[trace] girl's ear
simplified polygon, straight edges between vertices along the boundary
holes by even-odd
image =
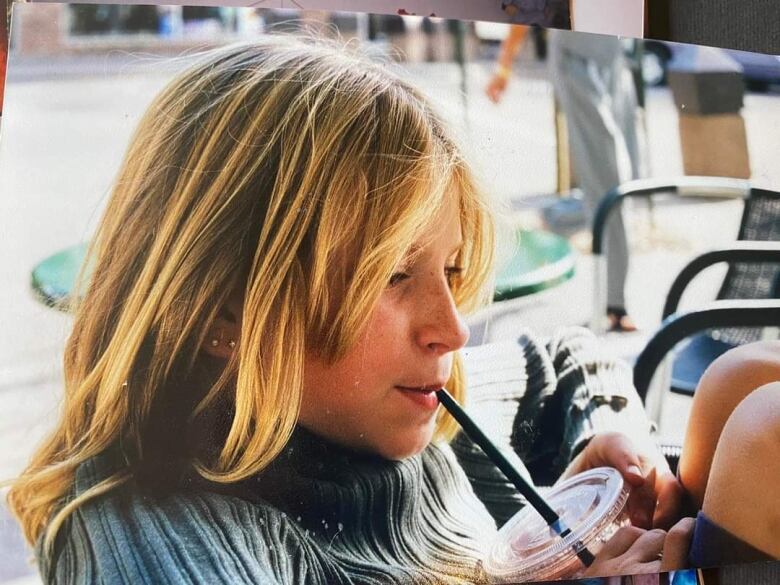
[[[201,346],[201,350],[211,356],[226,360],[230,358],[237,347],[241,330],[241,313],[243,305],[242,299],[239,295],[235,294],[230,297],[225,305],[218,313],[216,318],[209,329],[208,335]]]

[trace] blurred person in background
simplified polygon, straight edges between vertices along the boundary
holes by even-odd
[[[548,33],[548,48],[550,76],[559,104],[566,117],[574,171],[583,194],[588,224],[603,196],[616,186],[640,177],[640,162],[636,122],[637,94],[620,38],[550,29]],[[622,214],[616,213],[606,227],[608,275],[607,292],[607,314],[609,330],[623,332],[636,331],[636,326],[626,310],[624,290],[628,269],[628,247]],[[508,85],[513,61],[518,54],[528,31],[527,27],[515,25],[501,45],[496,71],[485,88],[488,96],[495,104],[500,101]]]
[[[502,0],[502,9],[518,24],[565,29],[572,29],[573,0]]]

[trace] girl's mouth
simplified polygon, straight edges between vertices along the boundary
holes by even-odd
[[[424,409],[433,411],[437,408],[439,403],[435,392],[441,388],[441,385],[431,385],[433,386],[415,387],[395,386],[405,396],[418,405],[424,408]]]

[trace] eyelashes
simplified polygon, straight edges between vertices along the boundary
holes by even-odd
[[[460,280],[463,274],[463,268],[459,266],[454,266],[448,267],[445,270],[446,277],[449,285],[451,287]]]
[[[400,272],[395,272],[390,278],[388,284],[389,287],[393,287],[410,278],[410,276],[408,273]]]
[[[444,271],[449,286],[452,287],[462,276],[463,272],[463,268],[459,266],[452,266],[450,267],[446,267]],[[388,283],[388,287],[393,287],[411,278],[412,275],[407,272],[402,272],[400,271],[393,274],[390,278]]]

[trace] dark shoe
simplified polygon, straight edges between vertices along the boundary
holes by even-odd
[[[607,310],[607,315],[609,323],[608,330],[610,332],[633,332],[637,330],[637,327],[631,318],[627,313],[625,309],[616,307],[609,307]]]

